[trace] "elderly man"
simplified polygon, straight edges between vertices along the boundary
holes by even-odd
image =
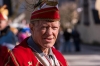
[[[59,19],[60,21],[59,13],[59,9],[58,11],[57,7],[52,6],[54,7],[49,7],[43,8],[39,10],[33,12],[31,16],[31,21],[29,25],[30,27],[31,32],[31,36],[27,38],[23,41],[10,52],[9,57],[5,62],[6,62],[5,65],[6,66],[68,66],[65,59],[64,58],[60,52],[56,50],[53,46],[54,45],[57,38],[58,32],[59,32],[60,24]]]

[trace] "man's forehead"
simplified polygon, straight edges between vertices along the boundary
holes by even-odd
[[[41,21],[37,24],[40,25],[42,26],[43,25],[60,25],[59,21],[51,21],[53,22],[45,21]]]

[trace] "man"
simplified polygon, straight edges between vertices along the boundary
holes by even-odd
[[[8,66],[67,66],[66,60],[64,58],[61,53],[56,50],[53,46],[54,45],[57,38],[57,37],[59,30],[60,24],[59,19],[60,21],[59,13],[59,9],[58,11],[57,7],[53,7],[55,6],[51,7],[43,8],[39,10],[33,12],[31,16],[31,21],[29,25],[30,26],[31,34],[33,36],[31,36],[27,38],[23,41],[11,51],[9,55],[7,60],[4,60],[7,62],[3,65]]]

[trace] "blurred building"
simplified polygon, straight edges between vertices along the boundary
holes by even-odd
[[[86,43],[91,43],[95,42],[100,43],[100,0],[77,0],[78,8],[81,8],[82,10],[81,14],[79,14],[79,25],[78,23],[77,28],[81,35],[82,41]]]

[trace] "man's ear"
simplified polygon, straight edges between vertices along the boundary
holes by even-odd
[[[29,23],[30,30],[33,31],[34,29],[34,25],[31,23]]]

